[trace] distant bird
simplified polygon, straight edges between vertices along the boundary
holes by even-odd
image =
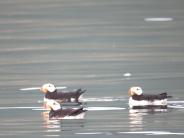
[[[143,94],[142,88],[140,87],[131,87],[128,92],[129,96],[130,96],[129,101],[129,107],[133,109],[143,109],[156,108],[163,109],[167,108],[167,98],[171,98],[171,96],[167,96],[167,92],[153,95]]]
[[[83,107],[81,107],[77,109],[67,108],[69,109],[62,109],[61,105],[56,101],[54,100],[49,100],[51,101],[47,102],[47,107],[51,108],[50,109],[49,115],[49,119],[83,119],[85,115],[85,112],[88,110],[84,110]]]
[[[63,103],[69,102],[73,102],[80,103],[81,99],[82,101],[83,96],[82,94],[87,90],[77,89],[76,91],[62,92],[58,92],[56,87],[52,84],[50,83],[46,83],[48,84],[44,84],[41,88],[41,90],[40,88],[41,92],[45,93],[44,101],[47,102],[49,100],[57,100]]]

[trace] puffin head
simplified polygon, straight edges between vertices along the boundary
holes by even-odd
[[[56,87],[52,84],[51,83],[47,83],[47,84],[42,85],[41,89],[40,87],[41,92],[45,93],[50,92],[51,93],[56,91]]]
[[[142,95],[143,92],[141,87],[136,87],[138,86],[134,87],[131,87],[128,92],[129,96],[138,95]]]
[[[50,100],[46,102],[46,105],[48,109],[56,111],[57,110],[61,109],[61,107],[60,103],[56,102],[58,101],[52,100]]]

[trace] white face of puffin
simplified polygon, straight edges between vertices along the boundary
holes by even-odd
[[[55,111],[61,109],[61,107],[60,103],[56,102],[58,101],[53,100],[49,100],[46,102],[46,106],[49,108],[54,110]]]
[[[41,87],[41,89],[40,90],[44,93],[51,92],[53,92],[57,89],[56,88],[53,84],[49,83],[45,84]]]
[[[142,95],[143,92],[141,87],[132,87],[128,90],[130,91],[128,92],[130,96],[137,95]]]

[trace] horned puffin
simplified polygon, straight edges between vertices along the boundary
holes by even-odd
[[[129,107],[132,109],[148,109],[152,108],[165,109],[167,108],[167,99],[172,97],[170,95],[169,97],[165,91],[165,93],[155,94],[156,95],[143,94],[143,91],[141,87],[135,86],[137,87],[131,87],[128,92],[129,96],[130,96],[129,99]]]
[[[54,85],[50,83],[47,83],[43,85],[42,86],[40,89],[41,92],[45,93],[44,100],[44,102],[46,102],[50,100],[57,100],[63,103],[69,102],[70,104],[70,102],[81,103],[81,102],[83,95],[83,93],[87,90],[78,89],[75,91],[62,92],[58,92],[58,91]]]
[[[85,112],[88,110],[86,110],[82,107],[74,109],[72,108],[63,109],[60,104],[61,103],[56,102],[58,101],[53,100],[49,100],[47,103],[47,107],[51,108],[50,109],[49,114],[49,119],[83,119],[85,115]]]

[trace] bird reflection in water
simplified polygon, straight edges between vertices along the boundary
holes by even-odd
[[[130,131],[139,131],[143,130],[144,124],[144,120],[143,122],[144,116],[151,114],[160,113],[167,112],[167,109],[156,109],[152,108],[154,109],[129,109],[129,125]]]
[[[69,132],[80,129],[84,127],[85,119],[50,119],[49,116],[49,111],[46,111],[41,113],[43,118],[43,128],[44,128],[46,133],[48,136],[53,135],[55,136],[60,135],[61,132]]]

